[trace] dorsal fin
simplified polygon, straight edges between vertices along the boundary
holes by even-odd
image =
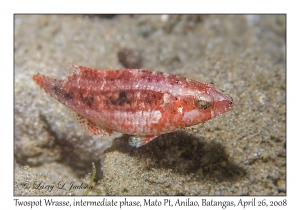
[[[75,74],[79,74],[81,70],[78,67],[78,66],[68,63],[58,62],[60,61],[54,61],[52,64],[53,67],[52,70],[48,70],[47,72],[47,76],[53,78],[53,79],[62,80],[66,79],[67,77]]]
[[[61,79],[65,79],[69,76],[71,75],[78,74],[80,73],[80,69],[77,68],[77,66],[69,63],[64,63],[56,62],[56,68],[54,70],[57,78],[58,76],[60,80]]]

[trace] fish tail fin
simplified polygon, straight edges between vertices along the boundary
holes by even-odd
[[[60,80],[54,79],[50,77],[46,76],[42,74],[36,73],[38,74],[33,75],[33,79],[40,87],[42,89],[51,96],[57,98],[54,96],[58,94],[55,94],[56,89],[61,86],[61,84]]]
[[[43,87],[46,82],[46,76],[38,73],[34,75],[33,74],[33,79],[36,83],[42,87]]]
[[[33,76],[33,80],[43,89],[47,92],[47,88],[48,90],[47,86],[49,86],[49,80],[50,78],[44,75],[38,73],[34,75]]]

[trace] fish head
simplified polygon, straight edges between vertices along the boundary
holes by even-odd
[[[232,98],[218,91],[210,84],[202,83],[200,87],[194,90],[193,89],[191,104],[188,109],[182,109],[186,111],[182,113],[182,119],[187,126],[197,124],[208,120],[229,111],[233,108],[234,103]]]

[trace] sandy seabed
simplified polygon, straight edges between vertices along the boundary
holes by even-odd
[[[60,189],[58,183],[64,180],[66,188],[72,182],[85,187],[89,182],[88,174],[92,169],[92,161],[97,166],[97,181],[89,194],[98,195],[286,195],[286,17],[282,15],[120,15],[113,16],[93,15],[15,15],[15,137],[14,141],[15,153],[15,195],[82,195],[86,190],[79,187],[71,190]],[[41,91],[32,79],[33,74],[39,72],[50,76],[57,67],[57,61],[104,69],[121,69],[131,65],[146,69],[177,74],[199,81],[212,82],[217,89],[233,98],[235,105],[232,111],[199,125],[161,136],[141,148],[128,147],[128,136],[115,135],[101,139],[91,136],[77,127],[72,118],[67,115],[63,106]],[[51,185],[55,186],[52,191],[48,189]],[[59,69],[60,73],[64,75],[63,69]],[[36,190],[37,185],[42,189]]]

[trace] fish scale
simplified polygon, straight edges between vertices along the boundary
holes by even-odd
[[[140,69],[106,70],[93,69],[81,66],[71,65],[72,73],[67,77],[63,79],[55,79],[38,73],[33,76],[34,81],[51,96],[63,104],[73,112],[73,117],[79,125],[92,134],[101,136],[110,135],[113,131],[132,135],[130,139],[131,145],[138,147],[148,143],[159,135],[175,131],[185,127],[194,125],[205,121],[231,110],[233,107],[233,102],[231,98],[219,92],[210,83],[202,83],[183,77],[171,74]]]

